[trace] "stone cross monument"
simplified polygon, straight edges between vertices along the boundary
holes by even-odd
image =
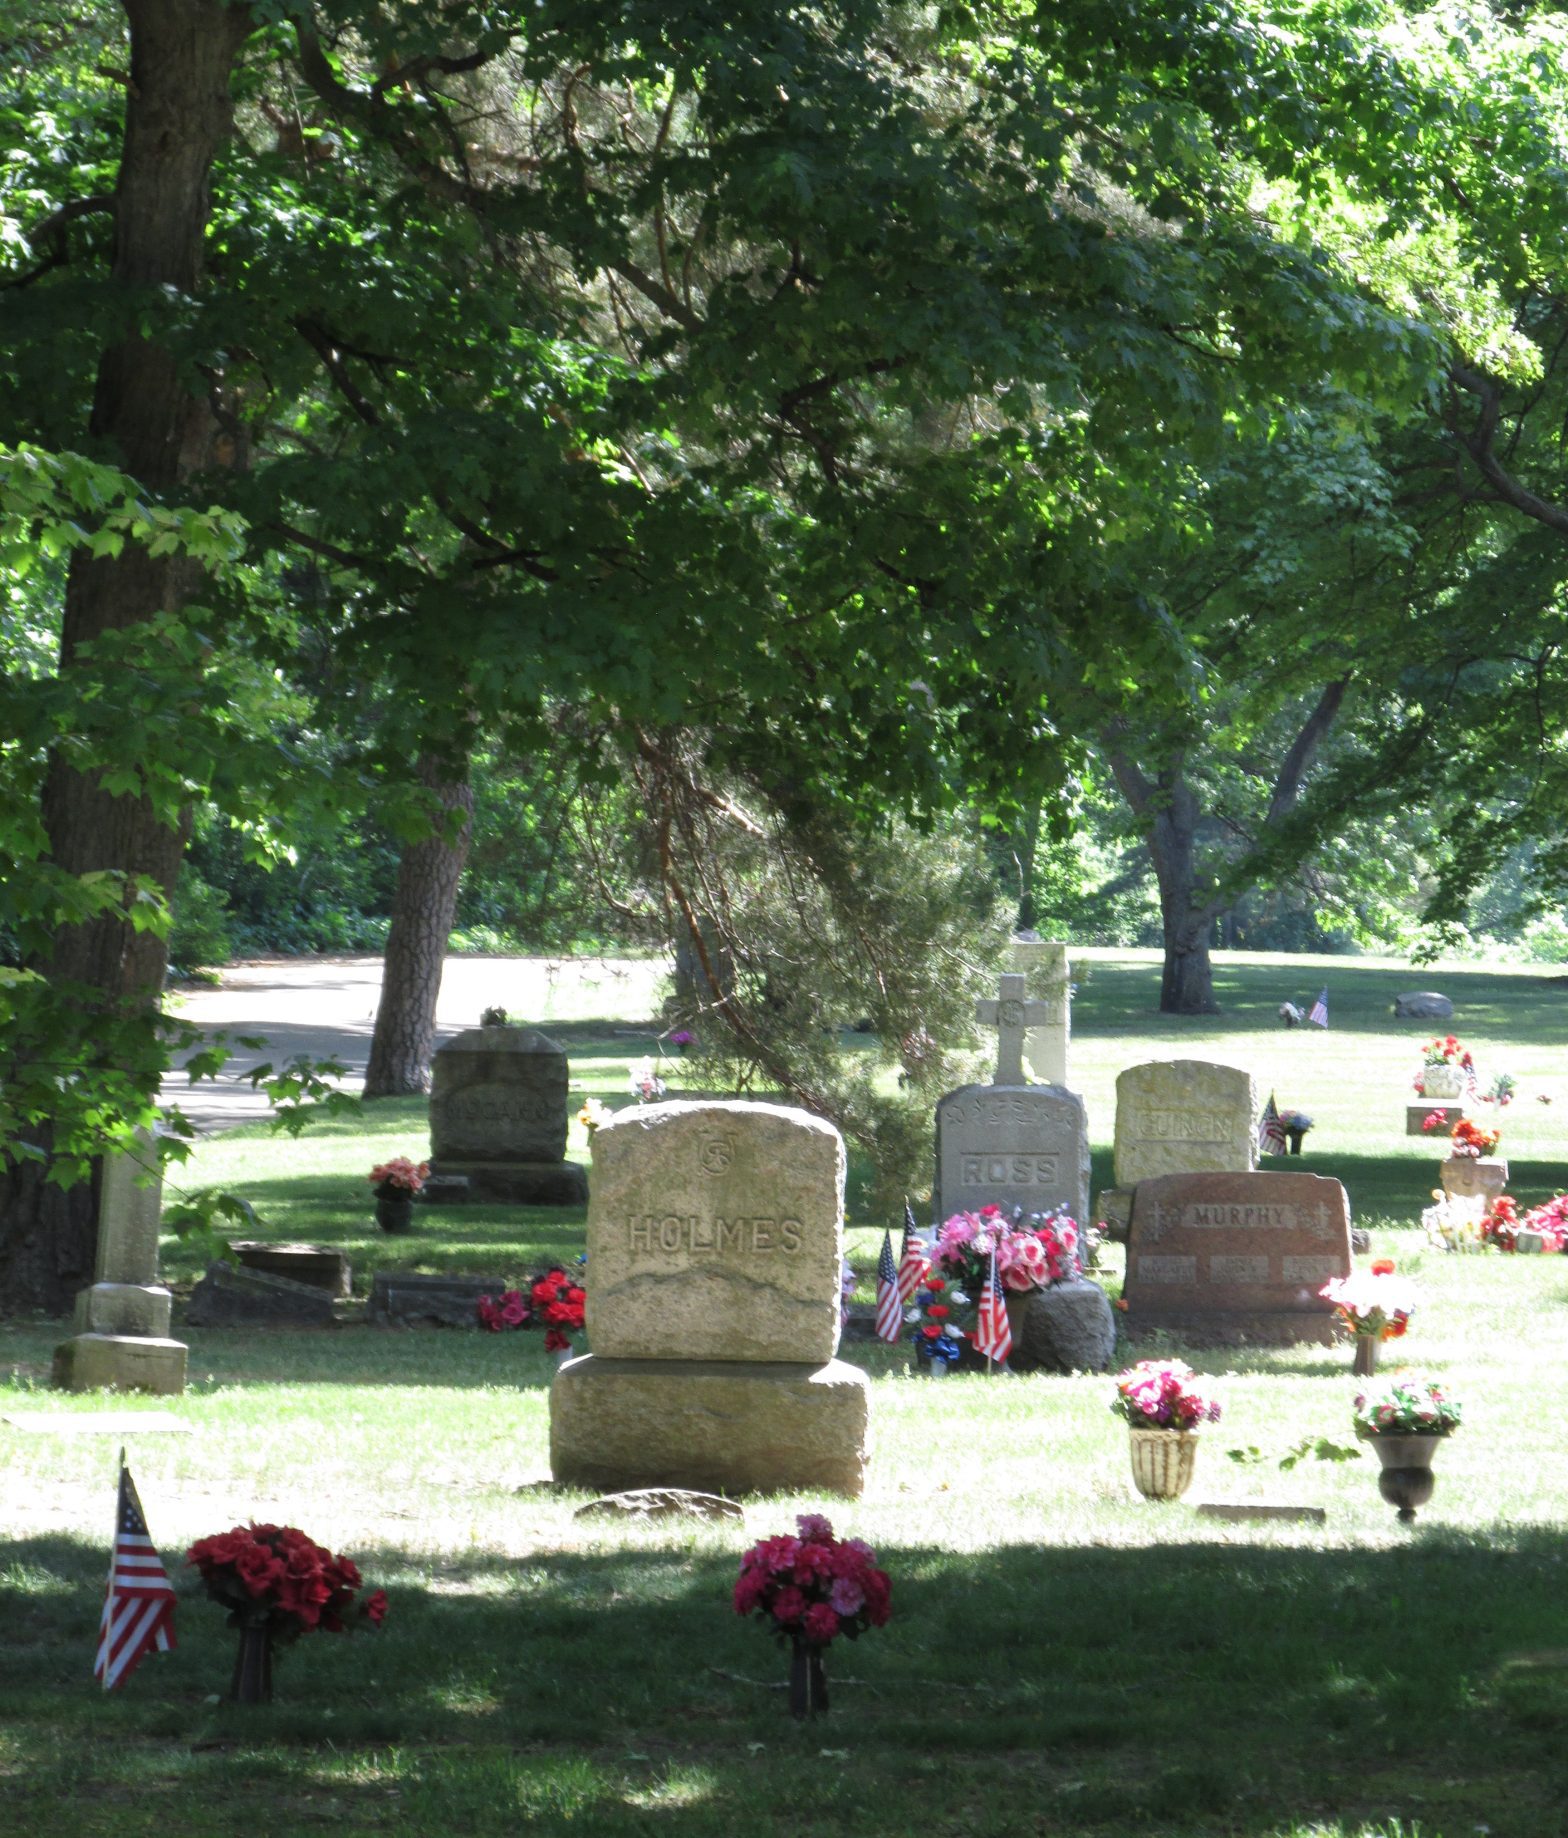
[[[1046,1005],[1047,1013],[1042,1026],[1031,1028],[1024,1043],[1024,1060],[1036,1077],[1049,1084],[1068,1085],[1068,1053],[1070,1037],[1072,982],[1066,945],[1058,941],[1043,940],[1026,933],[1013,938],[1009,953],[1011,970],[1028,974],[1030,982]]]
[[[1051,1016],[1051,1006],[1048,1002],[1028,1000],[1026,993],[1026,977],[1018,973],[1007,973],[1000,976],[998,999],[976,1001],[976,1019],[982,1024],[996,1027],[999,1033],[997,1067],[992,1084],[1016,1087],[1027,1083],[1022,1061],[1026,1034],[1030,1028],[1044,1026]]]

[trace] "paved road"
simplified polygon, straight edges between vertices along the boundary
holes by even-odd
[[[218,1034],[266,1036],[264,1050],[238,1048],[221,1079],[196,1084],[176,1071],[164,1085],[164,1102],[175,1103],[204,1131],[228,1127],[264,1116],[266,1103],[243,1078],[244,1071],[266,1061],[277,1064],[299,1054],[336,1058],[350,1070],[344,1088],[361,1090],[379,1000],[382,959],[366,956],[252,961],[228,966],[218,987],[183,989],[174,998],[175,1012],[211,1038]],[[452,957],[446,960],[437,1015],[438,1038],[475,1025],[486,1006],[503,1006],[513,1019],[548,1027],[552,1019],[572,1020],[616,1014],[651,1014],[662,967],[634,960]]]

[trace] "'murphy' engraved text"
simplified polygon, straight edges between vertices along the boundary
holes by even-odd
[[[694,1253],[796,1253],[801,1247],[803,1229],[800,1220],[768,1217],[706,1218],[699,1215],[633,1215],[630,1219],[629,1249],[633,1252]]]

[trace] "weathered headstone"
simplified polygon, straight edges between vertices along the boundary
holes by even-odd
[[[1066,944],[1023,933],[1010,942],[1010,961],[1014,971],[1023,974],[1045,1012],[1025,1033],[1023,1059],[1038,1080],[1065,1087],[1068,1082],[1068,1053],[1070,1037],[1070,973]]]
[[[1393,1012],[1395,1017],[1432,1020],[1447,1020],[1453,1017],[1453,1005],[1450,999],[1436,992],[1413,992],[1400,995],[1394,1003]]]
[[[551,1389],[551,1466],[556,1481],[608,1491],[647,1487],[684,1487],[713,1492],[825,1490],[857,1495],[864,1485],[867,1396],[865,1374],[835,1358],[839,1337],[844,1148],[833,1125],[796,1109],[742,1102],[668,1102],[625,1111],[596,1131],[588,1229],[587,1333],[592,1352],[561,1367]]]
[[[462,1327],[478,1327],[477,1303],[482,1295],[496,1297],[510,1285],[502,1275],[469,1274],[436,1276],[382,1270],[374,1274],[367,1316],[373,1325],[429,1323]]]
[[[1097,1198],[1095,1215],[1123,1236],[1130,1215],[1133,1189],[1143,1180],[1174,1173],[1249,1172],[1257,1165],[1257,1094],[1252,1074],[1237,1068],[1197,1059],[1146,1062],[1118,1074],[1114,1148],[1114,1187]]]
[[[1209,1344],[1331,1342],[1334,1337],[1334,1308],[1318,1293],[1327,1281],[1351,1273],[1348,1201],[1339,1181],[1306,1173],[1234,1173],[1169,1174],[1143,1180],[1136,1186],[1127,1253],[1125,1326],[1134,1336],[1162,1328]]]
[[[331,1327],[338,1319],[333,1295],[324,1288],[252,1268],[217,1261],[211,1264],[193,1291],[184,1319],[192,1327]]]
[[[138,1153],[106,1155],[102,1166],[94,1284],[77,1295],[74,1320],[76,1336],[55,1348],[52,1382],[58,1388],[78,1391],[112,1387],[176,1396],[184,1391],[187,1347],[170,1336],[172,1298],[157,1272],[161,1207],[161,1182],[150,1136],[144,1136]]]
[[[466,1176],[475,1199],[539,1205],[577,1205],[587,1200],[586,1173],[580,1165],[565,1160],[568,1119],[568,1061],[564,1050],[537,1030],[500,1024],[464,1031],[442,1046],[434,1056],[430,1102],[431,1174],[437,1177]]]
[[[1405,1131],[1407,1136],[1427,1136],[1437,1143],[1446,1141],[1453,1127],[1464,1118],[1465,1110],[1463,1100],[1439,1100],[1424,1099],[1405,1105],[1406,1124]],[[1439,1120],[1431,1123],[1434,1113]]]
[[[1027,1212],[1042,1212],[1065,1206],[1079,1224],[1088,1222],[1089,1150],[1085,1108],[1081,1096],[1052,1085],[969,1085],[945,1094],[936,1106],[936,1175],[932,1206],[937,1220],[994,1203],[1007,1211],[1019,1205]]]
[[[1117,1339],[1114,1315],[1104,1291],[1095,1282],[1080,1278],[1007,1296],[1006,1304],[1013,1341],[1009,1364],[1016,1372],[1045,1371],[1064,1373],[1106,1371],[1113,1363]]]
[[[333,1297],[346,1298],[352,1294],[352,1269],[347,1254],[330,1248],[310,1244],[260,1241],[230,1241],[228,1247],[242,1267],[289,1279],[324,1291]]]

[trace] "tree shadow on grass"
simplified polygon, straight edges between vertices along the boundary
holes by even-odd
[[[315,1794],[321,1821],[351,1824],[397,1793],[400,1831],[678,1833],[1085,1833],[1274,1835],[1309,1817],[1354,1831],[1395,1814],[1439,1834],[1485,1824],[1508,1838],[1555,1838],[1564,1773],[1555,1737],[1568,1706],[1568,1622],[1559,1534],[1505,1527],[1489,1545],[1423,1523],[1390,1547],[1331,1551],[1233,1539],[1122,1549],[1023,1545],[960,1555],[920,1546],[881,1550],[894,1582],[893,1624],[827,1656],[833,1711],[804,1728],[786,1716],[782,1649],[729,1608],[738,1552],[758,1534],[787,1526],[753,1507],[750,1530],[649,1542],[602,1531],[598,1548],[436,1561],[389,1543],[353,1553],[372,1582],[387,1581],[392,1609],[380,1634],[303,1640],[278,1663],[275,1705],[257,1712],[206,1702],[226,1687],[235,1642],[217,1606],[194,1594],[179,1608],[179,1651],[150,1659],[125,1691],[103,1700],[86,1679],[104,1552],[71,1539],[41,1536],[0,1548],[0,1722],[6,1730],[7,1788],[35,1818],[20,1828],[46,1838],[52,1806],[85,1783],[107,1794],[180,1785],[167,1833],[224,1834],[239,1753],[264,1797]],[[933,1804],[963,1810],[963,1825],[930,1825]],[[1178,1509],[1150,1508],[1164,1533]]]

